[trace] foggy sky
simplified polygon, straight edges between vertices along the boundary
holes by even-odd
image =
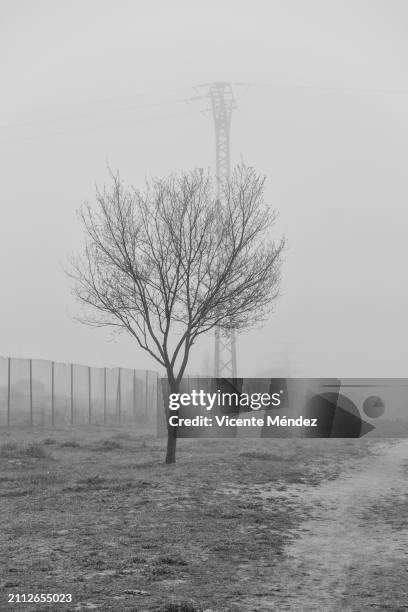
[[[81,246],[81,230],[75,213],[84,200],[93,201],[95,186],[109,180],[107,166],[119,170],[126,181],[140,187],[147,177],[197,167],[215,167],[214,135],[211,116],[202,114],[206,101],[186,104],[185,99],[196,94],[192,86],[216,80],[248,82],[252,87],[240,97],[232,122],[232,164],[243,160],[267,176],[267,197],[280,212],[275,236],[286,235],[288,242],[281,297],[274,315],[263,328],[238,338],[239,374],[253,377],[287,360],[294,374],[309,376],[407,376],[408,351],[406,266],[408,213],[407,156],[408,126],[408,4],[402,0],[328,0],[195,1],[0,0],[0,52],[1,74],[0,119],[0,262],[2,283],[0,355],[41,358],[100,366],[157,367],[126,335],[109,343],[109,330],[93,330],[72,321],[77,309],[63,268],[70,252]],[[189,371],[200,372],[212,362],[212,340],[195,350]]]

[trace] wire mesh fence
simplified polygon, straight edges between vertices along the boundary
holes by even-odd
[[[133,422],[145,427],[155,427],[157,409],[157,372],[122,368],[99,368],[41,360],[6,358],[0,356],[0,426],[47,426],[93,424],[115,425]]]

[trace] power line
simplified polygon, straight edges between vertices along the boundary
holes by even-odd
[[[328,92],[338,93],[342,92],[359,93],[372,93],[379,94],[402,95],[408,95],[408,89],[400,89],[370,88],[365,88],[342,86],[325,86],[310,84],[293,84],[276,81],[271,83],[250,83],[247,85],[251,88],[260,88],[264,89],[272,88],[276,90],[292,89]]]
[[[62,122],[79,121],[83,119],[104,120],[104,118],[96,116],[94,111],[90,111],[85,113],[81,112],[59,117],[40,119],[36,119],[29,121],[20,123],[4,125],[0,125],[0,129],[10,129],[25,127],[30,127],[38,125],[42,125],[53,124]],[[186,101],[183,97],[179,99],[143,104],[111,108],[108,112],[116,113],[139,109],[147,109],[183,103]]]
[[[263,89],[272,89],[276,91],[297,90],[312,91],[330,93],[361,93],[385,95],[399,95],[403,96],[408,95],[408,89],[363,88],[343,86],[325,86],[313,84],[298,84],[276,81],[274,82],[235,82],[230,84],[237,88],[241,88],[241,95],[235,94],[235,100],[238,100],[250,90]],[[76,121],[84,119],[92,119],[96,120],[104,118],[95,117],[95,110],[87,112],[79,112],[59,117],[33,119],[19,123],[7,124],[0,125],[0,129],[10,129],[28,127],[55,123]],[[117,106],[103,110],[109,113],[115,113],[143,109],[147,109],[178,104],[180,104],[206,96],[198,96],[191,98],[177,98],[147,103],[135,104],[123,106]],[[101,104],[115,102],[114,98],[87,100],[86,104]],[[136,97],[146,97],[157,94],[144,92],[136,95]],[[198,91],[203,87],[208,87],[209,84],[196,86],[194,90]],[[174,89],[170,91],[174,93],[179,93],[181,89]]]

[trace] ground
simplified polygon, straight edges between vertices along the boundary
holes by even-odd
[[[253,612],[275,610],[324,611],[408,610],[408,446],[406,440],[179,440],[177,465],[164,466],[164,441],[131,429],[94,427],[78,429],[2,431],[0,442],[1,551],[2,555],[0,610],[71,610],[186,612]],[[9,593],[72,593],[72,604],[7,604]]]

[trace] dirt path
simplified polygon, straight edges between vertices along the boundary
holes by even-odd
[[[339,611],[359,612],[367,610],[408,610],[408,440],[378,444],[375,456],[369,456],[356,466],[351,466],[342,477],[317,487],[309,487],[298,491],[299,504],[304,504],[308,517],[295,534],[286,550],[285,560],[276,571],[274,594],[246,600],[247,610],[285,610],[323,612]]]

